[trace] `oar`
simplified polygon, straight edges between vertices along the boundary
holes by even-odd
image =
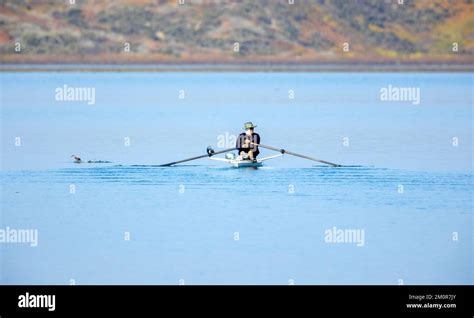
[[[211,156],[227,152],[232,151],[238,149],[236,148],[230,148],[225,150],[214,152],[211,147],[210,151],[211,150],[210,152],[208,147],[208,153],[204,155],[194,157],[165,164],[159,165],[160,166],[164,167],[166,166],[170,166],[181,163],[199,159],[207,157],[211,157]]]
[[[266,145],[261,144],[251,143],[257,146],[271,150],[280,152],[283,154],[287,154],[318,162],[330,165],[336,167],[341,167],[342,165],[337,164],[322,160],[311,157],[304,155],[292,152],[287,150],[274,147]]]

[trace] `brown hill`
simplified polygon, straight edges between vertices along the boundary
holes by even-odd
[[[417,1],[381,0],[317,0],[313,1],[295,0],[293,5],[288,0],[234,1],[200,1],[184,0],[185,4],[180,5],[179,0],[169,1],[146,0],[84,1],[76,0],[74,5],[69,5],[69,0],[59,1],[23,0],[9,1],[1,0],[0,5],[0,49],[2,62],[95,62],[99,63],[154,62],[237,62],[241,63],[266,61],[288,63],[313,62],[339,62],[428,61],[472,63],[474,48],[474,21],[472,0],[421,0]],[[15,52],[16,43],[21,43],[21,52]],[[348,51],[344,51],[344,43],[349,43]],[[235,51],[237,41],[240,49]]]

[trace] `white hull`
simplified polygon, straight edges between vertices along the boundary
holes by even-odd
[[[263,163],[258,161],[257,162],[253,162],[248,160],[230,160],[230,162],[229,163],[236,168],[251,167],[259,167],[263,166]]]
[[[220,161],[228,163],[232,165],[233,167],[238,168],[247,168],[251,167],[255,168],[263,166],[263,161],[282,156],[282,154],[278,154],[278,155],[271,156],[260,159],[259,159],[255,162],[249,160],[229,159],[214,157],[210,157],[209,159],[217,161]]]

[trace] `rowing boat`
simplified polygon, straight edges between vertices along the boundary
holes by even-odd
[[[263,166],[263,162],[270,159],[283,156],[283,154],[281,154],[265,157],[260,159],[252,160],[254,161],[247,159],[243,158],[240,156],[235,157],[235,155],[233,154],[227,154],[231,156],[226,156],[226,158],[214,157],[209,157],[210,160],[225,162],[236,168],[257,168]]]
[[[209,157],[209,159],[217,161],[225,162],[237,168],[250,167],[261,167],[264,161],[274,158],[284,156],[282,155],[286,154],[310,160],[329,165],[335,167],[341,167],[341,165],[330,162],[305,155],[304,155],[287,150],[279,148],[261,144],[251,143],[255,146],[265,148],[274,151],[279,152],[279,154],[258,159],[254,160],[246,159],[229,152],[231,152],[239,149],[236,147],[218,151],[214,151],[210,145],[206,150],[206,154],[185,159],[164,164],[158,166],[165,167],[174,166],[178,164],[190,161],[204,158]],[[215,157],[214,156],[219,154],[223,154],[226,153],[225,158]]]

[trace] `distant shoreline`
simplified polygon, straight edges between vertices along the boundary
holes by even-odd
[[[220,64],[202,63],[169,63],[147,64],[50,64],[32,64],[0,63],[0,72],[294,72],[298,73],[305,72],[474,72],[474,64],[470,63],[358,63],[326,63],[304,64],[264,63],[247,63],[243,64],[235,63]]]

